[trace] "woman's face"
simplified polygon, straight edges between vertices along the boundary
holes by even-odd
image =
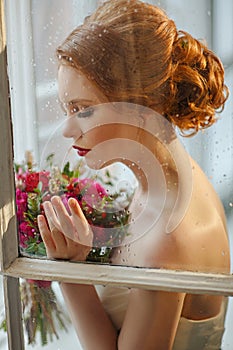
[[[77,151],[80,156],[85,156],[90,167],[100,167],[92,164],[90,159],[102,159],[101,167],[117,160],[118,161],[124,157],[128,147],[122,152],[123,139],[128,141],[137,139],[138,130],[142,119],[136,111],[134,107],[129,108],[123,104],[119,104],[109,103],[106,97],[98,87],[90,82],[85,75],[69,65],[60,65],[58,73],[59,97],[62,107],[65,111],[67,116],[66,123],[63,133],[64,136],[73,139],[73,148]],[[118,155],[116,150],[121,150]]]
[[[63,109],[67,116],[66,124],[62,134],[68,138],[73,138],[74,142],[72,146],[76,147],[80,155],[85,155],[85,150],[89,150],[93,145],[93,143],[98,135],[95,135],[94,140],[92,134],[92,139],[85,135],[85,131],[90,123],[90,119],[93,114],[92,106],[93,106],[107,102],[105,95],[80,72],[71,66],[65,65],[60,65],[58,72],[58,78],[59,98]]]

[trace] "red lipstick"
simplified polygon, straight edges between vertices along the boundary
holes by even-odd
[[[80,147],[73,145],[75,146],[71,146],[75,149],[76,149],[79,156],[84,156],[91,150],[89,149],[88,149]]]

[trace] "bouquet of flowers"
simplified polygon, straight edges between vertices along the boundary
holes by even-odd
[[[120,245],[127,232],[126,228],[130,217],[128,208],[133,194],[122,193],[122,192],[109,195],[104,186],[105,185],[112,186],[111,174],[107,171],[105,175],[105,181],[101,178],[95,179],[91,177],[82,177],[84,163],[80,162],[72,171],[68,161],[62,170],[53,165],[53,154],[46,159],[49,165],[49,170],[39,171],[35,171],[31,155],[29,152],[25,164],[15,165],[16,187],[16,197],[19,243],[20,253],[24,256],[40,258],[46,257],[46,250],[39,231],[37,221],[37,216],[43,213],[43,202],[50,200],[52,196],[59,195],[68,210],[68,200],[71,196],[77,200],[88,222],[91,226],[94,233],[93,246],[88,256],[87,261],[94,261],[108,264],[113,248]],[[56,296],[53,290],[51,281],[24,280],[21,284],[21,293],[25,328],[28,336],[28,344],[35,344],[37,331],[41,336],[41,341],[43,345],[48,344],[48,335],[51,341],[54,336],[58,338],[56,328],[57,322],[61,329],[66,329],[65,320],[65,316],[58,306]]]

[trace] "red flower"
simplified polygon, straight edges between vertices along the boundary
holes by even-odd
[[[37,188],[39,181],[39,173],[35,172],[31,173],[27,173],[25,180],[26,188],[26,192],[33,192],[35,188]]]
[[[26,192],[33,192],[37,187],[39,182],[42,182],[42,191],[48,190],[49,184],[49,172],[43,171],[41,172],[36,172],[30,173],[30,172],[26,174],[25,180],[26,188],[25,187]]]

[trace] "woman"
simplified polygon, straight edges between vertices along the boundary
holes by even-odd
[[[75,29],[57,50],[59,65],[58,75],[59,97],[68,117],[64,135],[73,139],[75,148],[81,156],[85,156],[89,166],[97,169],[117,160],[129,164],[136,153],[142,162],[144,153],[146,160],[152,159],[152,163],[144,162],[143,166],[132,167],[140,185],[137,195],[141,204],[148,208],[143,213],[142,225],[132,225],[132,239],[115,248],[111,260],[113,264],[210,272],[229,273],[230,262],[225,215],[222,205],[210,183],[198,165],[188,156],[175,135],[174,128],[178,128],[184,133],[192,134],[212,125],[216,120],[215,111],[224,107],[228,92],[224,82],[224,72],[220,60],[203,44],[187,33],[178,31],[173,21],[159,8],[133,0],[111,0],[106,2],[85,20],[84,24]],[[97,290],[94,286],[62,283],[61,288],[80,340],[84,349],[124,349],[157,349],[161,350],[178,349],[219,349],[224,329],[225,301],[222,296],[200,295],[189,294],[104,287]],[[44,216],[38,216],[39,225],[49,258],[60,258],[75,261],[85,261],[92,245],[93,234],[75,200],[69,199],[70,216],[58,197],[44,204],[47,223]],[[115,140],[128,141],[129,147],[124,147],[127,157],[116,151]],[[139,208],[132,204],[132,215],[137,219]],[[165,197],[163,191],[159,192],[164,183],[167,190]],[[146,152],[140,154],[138,144]],[[165,178],[159,177],[161,168]],[[181,190],[177,192],[177,183]]]

